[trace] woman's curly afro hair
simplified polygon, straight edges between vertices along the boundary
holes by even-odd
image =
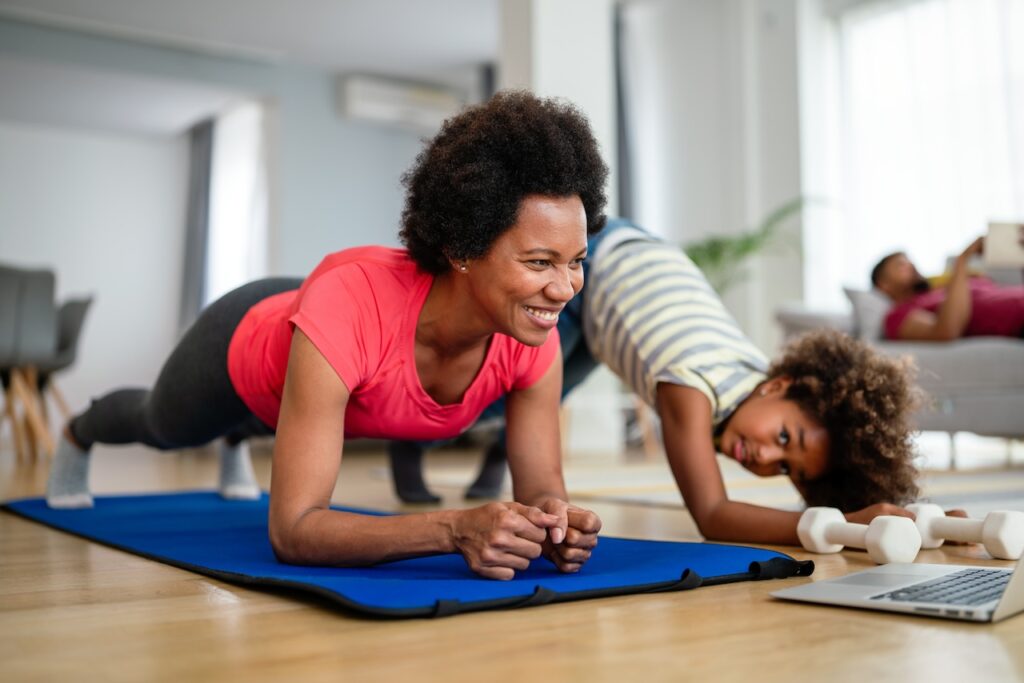
[[[414,165],[402,178],[407,194],[400,237],[421,270],[435,275],[450,271],[452,261],[483,257],[497,238],[515,223],[522,199],[532,194],[556,197],[579,196],[586,212],[588,235],[604,227],[605,185],[608,172],[586,118],[572,105],[552,99],[543,99],[524,91],[501,91],[484,104],[471,107],[446,121],[439,133],[418,156]]]
[[[806,483],[805,499],[809,506],[825,505],[851,512],[882,501],[904,505],[918,496],[910,417],[919,400],[913,381],[914,369],[909,360],[898,360],[884,356],[856,339],[837,331],[822,330],[809,333],[791,342],[769,369],[769,376],[793,378],[784,397],[795,402],[810,417],[822,424],[829,434],[830,449],[828,467],[822,476]]]

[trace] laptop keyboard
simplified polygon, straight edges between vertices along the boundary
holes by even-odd
[[[1012,572],[990,569],[965,569],[951,574],[872,597],[873,600],[892,600],[904,602],[931,603],[974,606],[983,604],[1000,597],[1009,581]]]

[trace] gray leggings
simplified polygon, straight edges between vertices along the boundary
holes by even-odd
[[[165,363],[152,389],[120,389],[94,400],[86,411],[70,420],[71,434],[82,447],[89,448],[95,443],[115,444],[140,443],[162,450],[198,446],[225,436],[230,443],[237,443],[250,436],[273,434],[273,430],[254,415],[235,392],[227,371],[227,354],[232,335],[246,312],[255,304],[272,295],[299,288],[303,280],[292,278],[269,278],[250,283],[228,293],[207,307],[182,338]]]

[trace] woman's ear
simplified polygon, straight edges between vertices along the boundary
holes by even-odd
[[[453,271],[463,273],[467,272],[468,268],[468,264],[467,260],[463,259],[455,259],[449,257],[449,262]]]
[[[445,256],[449,263],[452,271],[459,273],[465,273],[468,269],[468,263],[467,259],[461,258],[457,258],[450,253],[449,249],[445,249],[444,252]]]

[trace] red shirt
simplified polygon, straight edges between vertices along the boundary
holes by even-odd
[[[305,333],[351,391],[345,415],[345,436],[421,440],[450,438],[470,427],[486,406],[510,391],[527,388],[542,376],[560,350],[556,329],[541,347],[529,347],[506,335],[494,333],[483,363],[459,404],[438,405],[421,387],[413,353],[418,317],[433,282],[433,276],[420,272],[405,250],[376,247],[360,247],[329,254],[297,290],[272,296],[251,307],[234,333],[228,352],[228,371],[235,390],[250,409],[265,423],[276,428],[294,324]]]
[[[1019,337],[1024,331],[1024,286],[1000,286],[985,278],[970,278],[969,283],[971,302],[971,315],[963,336],[998,336]],[[915,296],[890,310],[885,317],[885,336],[890,339],[899,339],[898,330],[912,310],[926,310],[936,314],[946,298],[946,290],[943,286]]]

